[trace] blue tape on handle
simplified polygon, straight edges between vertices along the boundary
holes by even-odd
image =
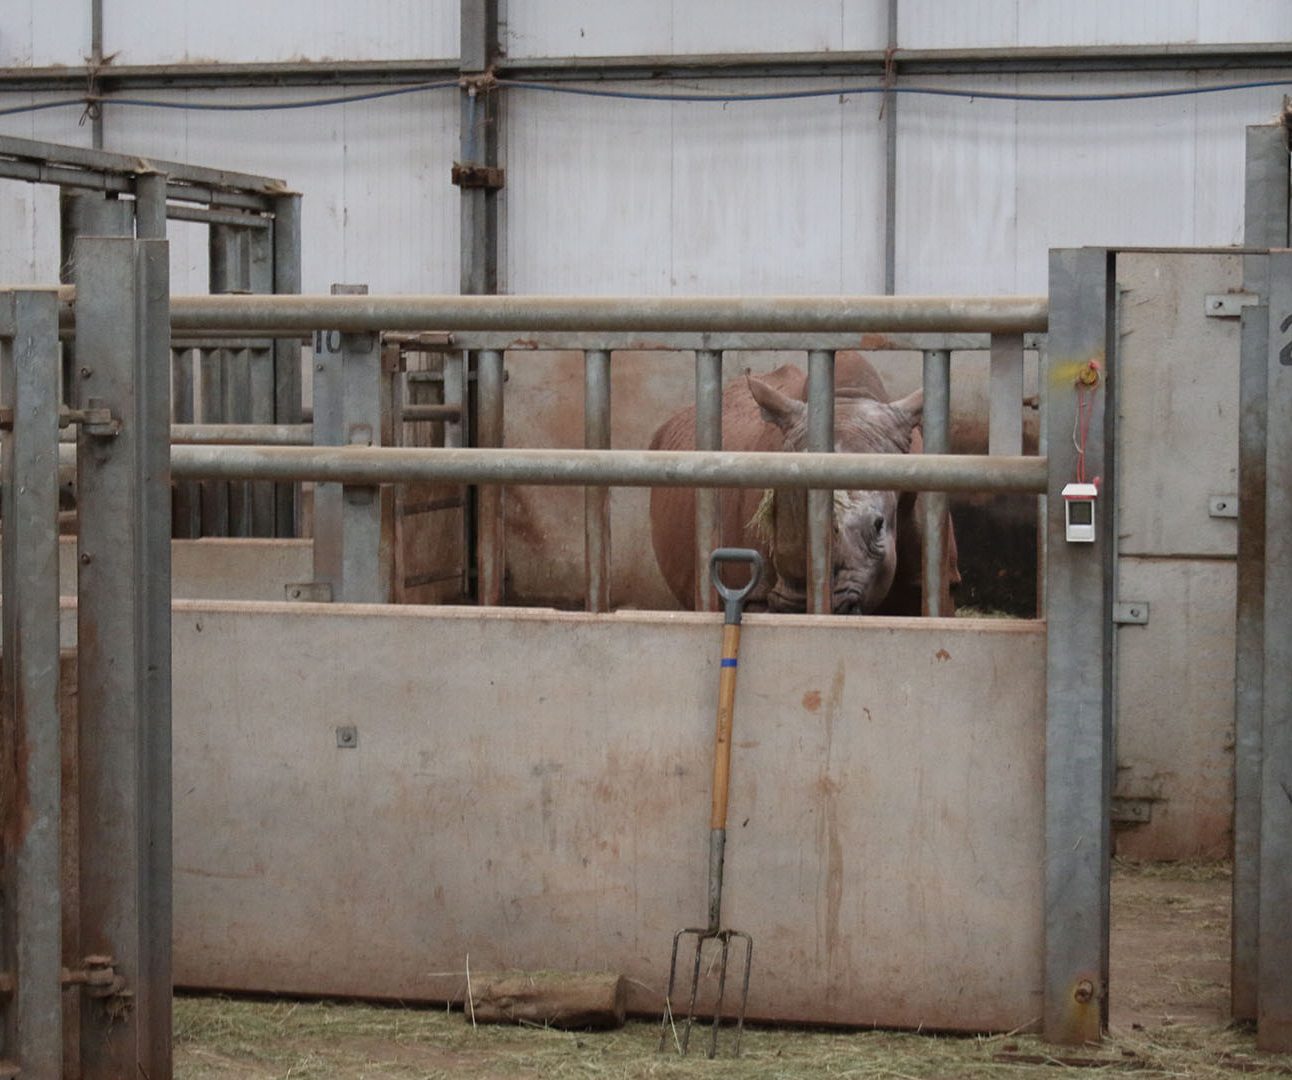
[[[731,667],[733,668],[738,666],[738,660],[735,658],[721,658],[721,667]]]

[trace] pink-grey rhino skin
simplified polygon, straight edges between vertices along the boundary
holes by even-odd
[[[836,518],[834,612],[891,615],[922,615],[922,498],[914,493],[848,492],[842,521]],[[892,403],[877,372],[862,355],[840,353],[836,363],[836,449],[854,452],[921,452],[922,392]],[[726,386],[723,398],[723,449],[735,451],[802,450],[806,376],[801,368],[789,363],[762,377],[740,377]],[[787,550],[775,550],[751,525],[764,491],[755,489],[721,489],[719,503],[721,544],[759,549],[766,561],[766,577],[748,604],[752,610],[799,611],[805,610],[805,557],[796,542]],[[651,494],[651,531],[656,560],[671,591],[683,609],[695,608],[694,545],[694,491],[682,488],[654,488]],[[674,414],[655,431],[650,449],[694,450],[695,412],[693,405]],[[952,590],[960,583],[954,534],[949,517],[944,520],[943,612],[953,611]],[[784,492],[777,499],[778,512],[796,497],[801,514],[803,495]],[[733,586],[748,578],[734,566],[727,578]]]

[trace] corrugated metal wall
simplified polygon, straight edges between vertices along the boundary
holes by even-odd
[[[882,292],[885,168],[879,98],[867,95],[724,105],[597,100],[510,90],[504,107],[501,284],[511,292]],[[1213,96],[1069,105],[903,96],[898,103],[896,286],[902,292],[1041,291],[1049,246],[1083,244],[1230,244],[1240,240],[1243,127],[1272,118],[1283,99],[1278,87]],[[278,175],[305,194],[305,289],[324,290],[332,281],[360,281],[382,291],[457,291],[458,193],[448,180],[457,145],[457,100],[451,90],[307,111],[228,114],[106,108],[104,147]],[[104,0],[104,49],[120,63],[453,57],[458,47],[458,0],[387,0],[358,8],[335,0],[302,6],[254,3],[143,5]],[[885,0],[736,0],[575,3],[570,0],[528,0],[505,5],[501,36],[510,57],[875,49],[886,43]],[[902,0],[898,30],[903,48],[1276,41],[1292,38],[1292,9],[1276,0],[1210,0],[1162,5],[982,0],[955,4]],[[89,0],[11,0],[0,15],[0,65],[81,64],[89,50]],[[0,187],[0,279],[50,279],[56,261],[57,220],[48,197]],[[995,90],[1093,92],[1201,84],[1215,75],[1183,73],[1154,75],[962,76],[919,82]],[[90,131],[71,108],[30,116],[0,116],[0,131],[85,145]],[[206,263],[200,229],[178,229],[174,268],[176,289],[203,288]],[[866,80],[703,81],[705,92],[844,86]],[[184,91],[193,102],[319,96],[316,90]],[[29,95],[0,94],[0,110],[32,100]]]

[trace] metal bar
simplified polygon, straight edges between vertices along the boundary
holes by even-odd
[[[233,192],[251,193],[263,196],[276,196],[287,190],[285,182],[279,179],[158,159],[142,159],[136,155],[118,153],[0,135],[0,157],[39,163],[45,162],[107,174],[135,176],[143,172],[165,173],[171,182],[211,186]],[[86,74],[82,74],[80,85],[84,89]]]
[[[824,333],[802,331],[794,333],[703,332],[656,332],[646,335],[625,331],[581,332],[577,331],[539,332],[477,331],[456,329],[440,335],[449,340],[430,348],[437,351],[496,349],[518,353],[538,351],[584,351],[595,347],[617,351],[748,351],[821,349],[836,351],[863,349],[869,352],[918,352],[930,349],[948,349],[956,351],[989,351],[991,335],[974,333],[865,333],[839,331]],[[1042,334],[1029,333],[1024,337],[1026,349],[1035,349]]]
[[[499,606],[504,600],[505,558],[504,490],[496,482],[479,487],[477,495],[478,516],[477,539],[477,575],[479,604]],[[504,443],[504,360],[502,352],[486,350],[479,354],[477,379],[478,403],[478,443],[481,448],[501,448]],[[458,478],[445,475],[424,478],[476,482],[482,477]],[[468,450],[446,450],[438,454],[459,456],[474,453]],[[505,456],[516,452],[494,449],[496,455]]]
[[[171,448],[172,475],[181,478],[226,477],[361,484],[422,482],[555,485],[772,487],[966,492],[989,491],[1040,493],[1046,489],[1046,461],[1038,457],[993,457],[970,455],[936,455],[700,452],[696,451],[467,449],[177,445]]]
[[[171,425],[171,443],[189,444],[276,445],[307,446],[314,444],[313,424],[282,425],[276,424],[211,424],[177,423]]]
[[[896,293],[897,162],[898,152],[898,95],[886,92],[883,99],[885,166],[884,255],[884,292],[890,296]],[[884,74],[886,81],[896,77],[896,52],[898,44],[899,14],[900,0],[887,0],[886,11],[887,33],[887,49]]]
[[[460,419],[462,412],[461,406],[456,404],[414,404],[404,406],[402,412],[402,419],[405,423],[422,422],[435,422],[456,421]]]
[[[903,49],[895,56],[902,74],[965,74],[1223,70],[1278,69],[1292,64],[1292,51],[1282,42],[1240,44],[1190,43],[1147,45]],[[885,50],[807,51],[792,53],[728,53],[679,56],[670,54],[572,57],[495,58],[499,75],[543,81],[753,77],[883,75]],[[454,78],[460,70],[457,57],[421,59],[326,61],[301,60],[233,63],[114,64],[96,73],[101,91],[312,86],[327,87],[437,81]],[[0,90],[25,92],[84,91],[91,69],[85,65],[0,69]]]
[[[308,331],[324,325],[343,332],[421,329],[452,326],[456,329],[693,331],[1002,332],[1045,331],[1047,324],[1046,296],[978,297],[897,296],[843,297],[567,297],[475,295],[451,296],[177,296],[171,298],[173,329],[181,332],[231,330],[255,334]]]
[[[244,415],[246,420],[255,424],[273,424],[275,420],[276,371],[272,344],[266,343],[264,347],[245,349],[248,378],[248,398]],[[272,293],[274,289],[273,266],[273,237],[268,229],[244,229],[240,232],[248,258],[247,277],[249,290],[256,293]],[[272,538],[276,535],[276,494],[274,485],[262,484],[251,485],[249,534],[254,537]]]
[[[169,204],[166,215],[168,219],[268,231],[272,228],[273,220],[259,212],[240,213],[235,211],[210,209],[205,207]]]
[[[989,373],[989,454],[1021,455],[1023,451],[1023,423],[1022,408],[1024,373],[1023,361],[1024,343],[1021,334],[999,334],[992,337]]]
[[[722,373],[723,353],[715,350],[697,350],[695,355],[696,449],[702,451],[720,451],[722,447]],[[698,488],[695,493],[695,611],[716,611],[719,607],[717,595],[709,579],[709,559],[711,552],[722,545],[720,522],[720,490],[712,488]]]
[[[921,496],[922,530],[922,593],[924,614],[935,617],[945,615],[943,600],[944,587],[943,568],[945,559],[947,502],[945,494],[929,492]],[[922,428],[924,452],[930,454],[946,454],[949,449],[950,407],[950,352],[934,349],[923,354],[923,378],[924,398]]]
[[[272,230],[273,292],[278,295],[299,293],[301,289],[301,195],[284,193],[273,200],[274,217]],[[274,390],[274,420],[280,424],[296,424],[302,421],[302,342],[288,338],[277,338],[273,344]],[[299,535],[299,492],[293,485],[279,485],[275,490],[275,534],[281,538]]]
[[[1102,249],[1056,249],[1050,253],[1051,321],[1045,402],[1049,440],[1047,500],[1047,657],[1044,1037],[1053,1043],[1078,1044],[1099,1040],[1106,1020],[1109,911],[1109,814],[1112,772],[1111,679],[1111,601],[1108,593],[1115,540],[1109,508],[1114,504],[1112,446],[1105,431],[1116,411],[1108,395],[1116,369],[1109,303],[1113,294],[1111,255]],[[1076,373],[1094,360],[1103,365],[1104,377],[1095,396],[1085,455],[1085,474],[1102,476],[1095,543],[1067,543],[1062,487],[1077,476],[1077,450],[1072,440],[1058,435],[1073,430],[1077,415]]]
[[[219,425],[225,421],[224,372],[220,356],[212,350],[198,350],[195,358],[200,382],[201,398],[200,419],[205,425]],[[208,480],[200,484],[201,535],[206,536],[227,536],[228,530],[229,485],[223,481]]]
[[[94,343],[94,370],[83,382],[84,401],[99,401],[121,420],[120,433],[106,439],[81,431],[78,444],[78,686],[94,690],[80,694],[81,941],[88,954],[111,955],[132,996],[130,1009],[111,1008],[111,1000],[91,1001],[81,1012],[84,1080],[171,1075],[171,964],[170,523],[167,430],[169,419],[168,251],[166,241],[89,238],[77,241],[76,267],[83,338]]]
[[[334,599],[357,603],[385,603],[391,601],[391,558],[393,551],[393,502],[390,492],[383,492],[378,485],[343,485],[341,492],[341,548],[342,568],[339,591],[334,590]],[[383,372],[378,334],[341,334],[341,363],[343,442],[345,446],[379,447],[390,428],[390,378]]]
[[[195,428],[194,375],[194,351],[189,349],[176,350],[172,348],[171,372],[172,380],[172,418],[171,435],[173,441],[177,428]],[[172,531],[175,538],[196,538],[201,535],[200,498],[198,485],[191,482],[176,483],[174,491]],[[75,438],[74,433],[69,432],[70,438]]]
[[[610,610],[611,578],[611,535],[609,489],[602,485],[585,488],[585,559],[586,609],[591,612],[605,612]],[[609,449],[611,445],[611,354],[604,350],[590,350],[585,355],[584,444],[587,449]]]
[[[1277,249],[1269,254],[1268,393],[1267,417],[1265,575],[1264,644],[1262,755],[1260,823],[1257,985],[1257,1048],[1267,1051],[1292,1052],[1292,919],[1292,794],[1292,643],[1292,608],[1284,601],[1292,591],[1292,299],[1292,252]]]
[[[465,407],[467,398],[466,357],[462,352],[445,353],[443,360],[443,409],[455,411],[452,419],[445,417],[444,436],[444,446],[449,448],[470,445],[464,434],[467,415]],[[431,408],[435,406],[405,406],[405,417],[408,418],[410,409]]]
[[[139,172],[134,179],[134,206],[135,226],[134,233],[140,239],[166,239],[167,193],[168,177],[161,172]]]
[[[1261,254],[1244,256],[1243,288],[1263,299],[1262,305],[1243,309],[1241,325],[1239,459],[1239,503],[1236,599],[1234,817],[1234,863],[1232,904],[1231,1011],[1235,1020],[1257,1020],[1261,757],[1265,644],[1265,537],[1269,260]],[[1289,208],[1289,140],[1282,123],[1247,127],[1244,243],[1250,248],[1287,247],[1292,236]]]
[[[60,191],[60,281],[71,282],[73,277],[75,240],[81,236],[129,236],[133,234],[132,207],[129,202],[115,198],[109,199],[98,193],[65,191]],[[76,401],[79,379],[76,373],[81,365],[78,360],[75,340],[70,339],[64,343],[62,356],[63,374],[63,392],[66,400],[73,405]],[[64,298],[74,295],[74,290],[69,288]]]
[[[0,733],[0,817],[4,821],[5,853],[0,869],[0,964],[15,976],[14,994],[1,1010],[0,1055],[15,1061],[30,1080],[56,1080],[62,1076],[61,763],[59,695],[58,426],[57,300],[51,292],[19,291],[0,295],[16,327],[13,339],[0,343],[0,387],[16,421],[0,434],[3,451],[3,625]]]
[[[833,565],[832,561],[833,507],[833,490],[813,488],[807,494],[807,562],[805,573],[808,614],[830,614],[833,609]],[[808,353],[807,395],[808,399],[807,434],[808,451],[829,454],[835,450],[834,419],[834,381],[835,357],[832,352],[815,350]]]

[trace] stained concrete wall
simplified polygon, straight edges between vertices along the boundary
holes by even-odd
[[[545,612],[176,601],[174,615],[176,980],[180,985],[435,1000],[461,996],[468,955],[472,969],[614,969],[634,979],[634,1008],[659,1009],[673,930],[703,919],[719,617],[684,614],[591,616]],[[857,620],[751,616],[746,621],[737,704],[724,922],[755,937],[750,1016],[804,1021],[1008,1030],[1040,1015],[1042,953],[1044,636],[1042,625],[970,620]],[[340,725],[356,727],[357,747],[338,748]]]

